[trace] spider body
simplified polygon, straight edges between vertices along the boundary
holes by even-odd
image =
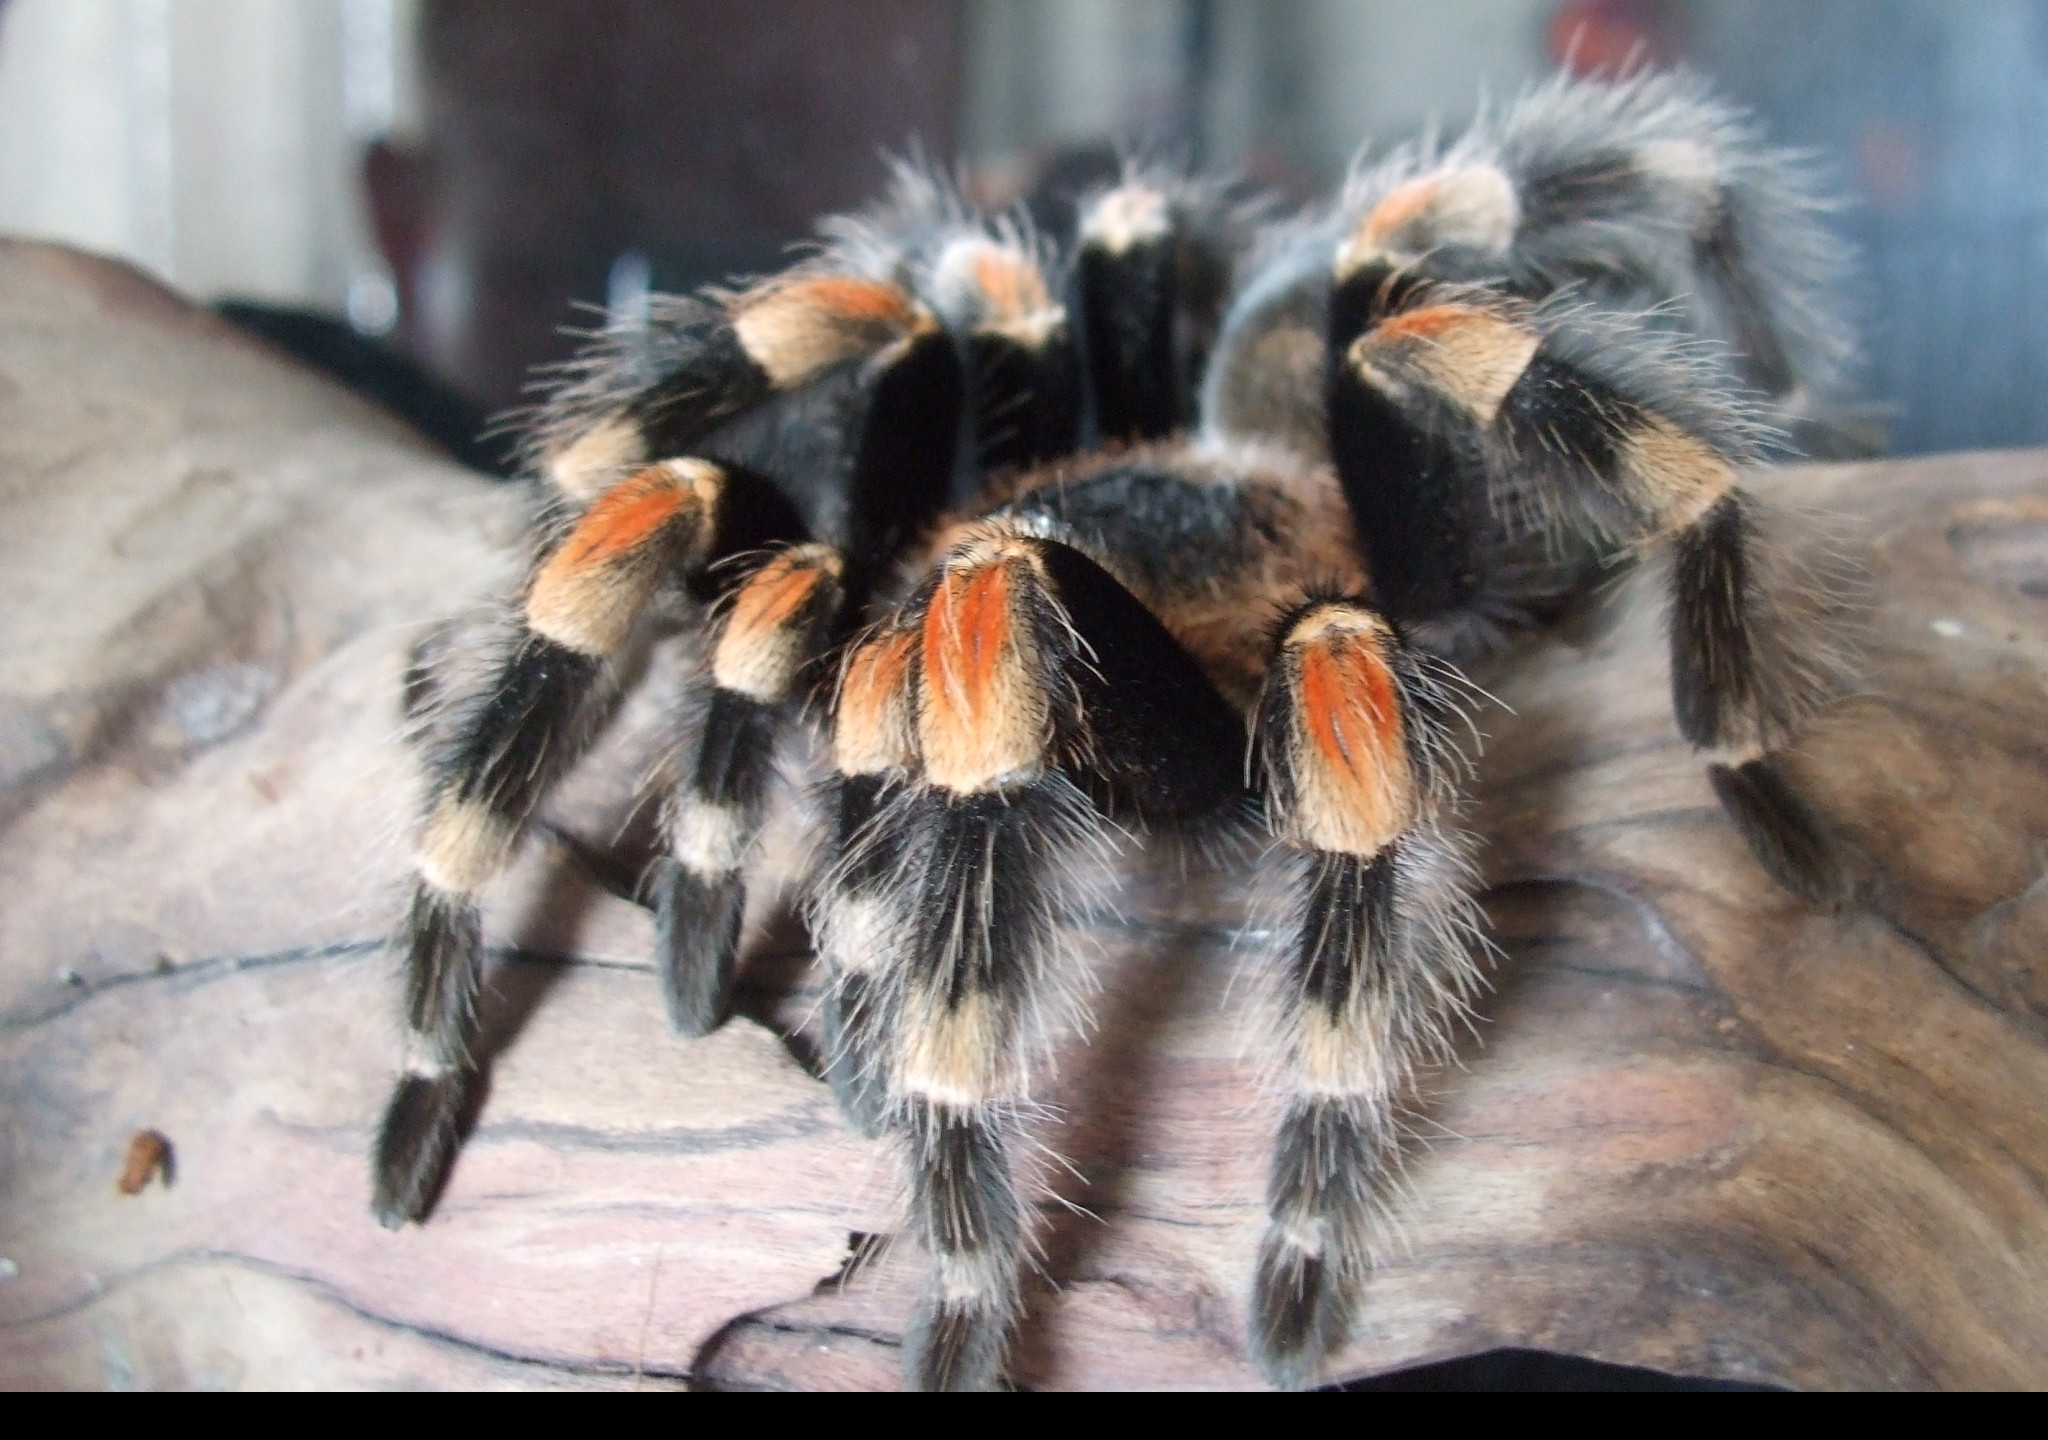
[[[1771,756],[1835,682],[1828,593],[1774,558],[1770,518],[1737,484],[1772,424],[1825,428],[1848,352],[1818,296],[1830,252],[1797,176],[1687,81],[1545,87],[1443,153],[1415,148],[1357,173],[1328,210],[1264,230],[1219,187],[1142,169],[1086,206],[1071,257],[908,169],[876,212],[828,223],[819,257],[742,291],[669,302],[644,333],[609,335],[542,414],[530,458],[550,500],[527,586],[482,684],[452,691],[440,717],[407,939],[412,1049],[377,1143],[377,1212],[390,1225],[423,1216],[450,1162],[473,1069],[479,893],[502,868],[548,786],[606,716],[636,638],[680,616],[708,628],[701,735],[671,776],[663,855],[647,878],[668,1013],[686,1035],[724,1020],[738,952],[747,852],[760,828],[777,736],[816,696],[829,724],[828,838],[809,909],[826,983],[826,1072],[856,1125],[898,1134],[932,1277],[906,1347],[910,1380],[933,1388],[994,1384],[1016,1312],[1024,1220],[1010,1169],[1037,1057],[1085,992],[1060,921],[1121,834],[1261,837],[1282,856],[1285,921],[1270,953],[1282,1106],[1252,1300],[1251,1349],[1276,1382],[1305,1384],[1346,1333],[1400,1146],[1399,1101],[1482,979],[1474,874],[1457,819],[1466,692],[1451,665],[1551,616],[1622,559],[1669,551],[1675,713],[1753,849],[1792,889],[1829,904],[1845,893],[1830,846]]]

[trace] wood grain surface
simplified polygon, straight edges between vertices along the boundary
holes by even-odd
[[[491,904],[490,1085],[441,1205],[427,1226],[389,1234],[369,1218],[366,1150],[399,1050],[396,970],[383,938],[398,912],[417,775],[399,735],[397,691],[410,646],[513,574],[521,521],[516,496],[441,464],[388,422],[116,266],[37,246],[0,245],[0,1386],[892,1388],[921,1254],[903,1242],[893,1155],[847,1130],[813,1070],[815,981],[788,903],[805,831],[794,802],[771,839],[754,905],[743,1017],[695,1043],[668,1033],[648,964],[649,917],[600,883],[635,831],[637,783],[676,737],[664,700],[688,644],[671,643]],[[1801,784],[1858,857],[1863,903],[1847,917],[1818,916],[1772,886],[1736,840],[1670,720],[1655,596],[1637,576],[1557,635],[1478,676],[1495,697],[1474,807],[1500,964],[1461,1063],[1430,1077],[1398,1227],[1332,1380],[1517,1344],[1693,1374],[1810,1387],[2048,1387],[2048,455],[2024,452],[1759,476],[1771,499],[1812,510],[1868,576],[1867,687],[1814,725],[1794,761]],[[1065,1044],[1036,1137],[1038,1267],[1013,1374],[1031,1388],[1253,1387],[1241,1340],[1272,1106],[1261,1090],[1247,966],[1258,953],[1257,864],[1220,866],[1130,846],[1114,909],[1076,918],[1100,981],[1092,1035]],[[133,1136],[164,1136],[170,1177],[121,1193]]]

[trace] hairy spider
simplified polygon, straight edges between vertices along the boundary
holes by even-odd
[[[1019,1305],[1020,1208],[1012,1172],[1033,1055],[1081,993],[1061,925],[1076,879],[1123,832],[1266,836],[1286,859],[1286,938],[1273,943],[1276,1069],[1285,1093],[1253,1286],[1250,1350],[1276,1383],[1308,1384],[1347,1329],[1402,1141],[1400,1101],[1482,978],[1475,876],[1457,819],[1464,689],[1451,665],[1544,621],[1630,558],[1668,556],[1674,710],[1733,822],[1779,880],[1819,905],[1846,898],[1839,863],[1773,755],[1840,680],[1826,587],[1790,567],[1737,470],[1789,434],[1825,440],[1838,420],[1851,344],[1826,307],[1837,258],[1804,175],[1689,79],[1542,86],[1443,149],[1426,142],[1358,166],[1330,205],[1278,224],[1219,185],[1140,166],[1086,204],[1070,250],[973,211],[934,177],[906,166],[878,209],[825,223],[816,255],[749,288],[661,301],[645,327],[607,332],[537,416],[528,458],[542,501],[532,571],[477,685],[452,686],[439,719],[406,930],[410,1049],[375,1148],[375,1212],[389,1225],[422,1218],[452,1158],[474,1073],[480,890],[504,868],[539,801],[609,712],[626,655],[676,618],[706,629],[702,736],[673,771],[654,873],[659,975],[675,1028],[702,1035],[728,1014],[746,881],[779,730],[809,712],[829,715],[829,830],[809,912],[826,979],[827,1071],[853,1123],[899,1134],[930,1278],[907,1344],[908,1379],[927,1388],[996,1384]]]

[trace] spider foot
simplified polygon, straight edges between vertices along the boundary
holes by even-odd
[[[1319,1377],[1324,1359],[1342,1343],[1348,1328],[1352,1298],[1349,1287],[1341,1284],[1338,1268],[1294,1239],[1275,1230],[1262,1243],[1255,1279],[1250,1344],[1252,1357],[1267,1381],[1279,1389],[1308,1389]]]
[[[905,1342],[906,1382],[916,1390],[973,1391],[1000,1388],[1012,1322],[1018,1307],[1016,1253],[1020,1235],[1019,1207],[1010,1174],[1003,1126],[987,1106],[949,1106],[914,1098],[905,1103],[905,1120],[913,1155],[913,1204],[935,1265]]]
[[[1791,786],[1777,762],[1768,755],[1738,766],[1710,765],[1708,777],[1723,808],[1762,867],[1783,887],[1823,912],[1840,913],[1852,903],[1854,887],[1838,845],[1830,837],[1803,797]]]
[[[655,901],[657,963],[669,1020],[678,1034],[693,1037],[709,1034],[729,1017],[745,895],[736,870],[708,879],[666,856],[657,863],[651,883]]]
[[[373,1158],[373,1213],[384,1227],[394,1229],[426,1219],[447,1179],[461,1136],[461,1120],[470,1096],[472,1073],[458,1071],[438,1076],[405,1075],[394,1089],[380,1127]]]

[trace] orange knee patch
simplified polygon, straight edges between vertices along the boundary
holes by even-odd
[[[1477,313],[1468,307],[1440,305],[1420,308],[1394,316],[1381,324],[1375,332],[1383,342],[1404,339],[1438,340],[1448,332],[1472,322]]]
[[[954,241],[944,248],[933,271],[932,289],[945,313],[976,333],[1001,336],[1028,348],[1041,348],[1063,329],[1065,309],[1054,301],[1038,262],[1024,249],[975,235]]]
[[[1412,180],[1395,188],[1370,211],[1358,229],[1358,238],[1362,243],[1382,244],[1425,215],[1438,200],[1442,187],[1440,177],[1430,176]]]
[[[870,323],[900,326],[907,324],[912,313],[912,302],[900,287],[884,282],[852,277],[825,276],[794,282],[788,290],[816,309],[846,323]]]
[[[588,654],[605,654],[617,648],[662,572],[679,559],[701,554],[710,541],[712,515],[722,486],[722,472],[704,461],[678,460],[651,467],[611,488],[591,507],[535,575],[527,596],[527,623],[531,630],[567,647]]]
[[[622,554],[642,547],[653,533],[670,523],[682,509],[695,503],[694,489],[664,469],[647,472],[619,486],[595,504],[557,552],[554,562],[573,568],[615,562]]]
[[[908,334],[931,328],[935,323],[900,287],[882,282],[842,276],[813,276],[769,283],[738,298],[730,308],[731,324],[744,350],[778,389],[801,384],[833,365],[873,352]]]
[[[1519,202],[1510,179],[1492,166],[1475,166],[1419,177],[1394,188],[1371,209],[1340,248],[1334,269],[1340,281],[1375,259],[1409,260],[1447,244],[1499,253],[1510,245],[1520,221]]]
[[[1385,390],[1421,384],[1453,401],[1482,425],[1491,425],[1506,397],[1535,356],[1541,342],[1535,331],[1488,311],[1470,306],[1428,306],[1396,316],[1368,331],[1353,344],[1346,359],[1360,379]]]
[[[944,788],[970,794],[995,788],[1009,780],[1039,773],[1050,738],[1050,708],[1036,673],[1039,657],[1027,605],[1039,582],[1035,556],[1025,547],[1001,541],[969,545],[943,570],[924,619],[918,733],[927,779]]]
[[[1039,267],[1026,255],[1008,247],[988,245],[982,248],[975,261],[975,279],[992,321],[1015,323],[1045,310],[1053,303]]]
[[[648,462],[650,457],[640,426],[630,415],[619,413],[603,418],[542,457],[541,470],[552,486],[579,501],[591,501],[602,495],[603,491]]]
[[[1291,734],[1285,737],[1294,800],[1287,824],[1291,837],[1323,850],[1366,856],[1376,854],[1410,825],[1415,813],[1415,783],[1408,754],[1399,685],[1388,662],[1394,636],[1382,620],[1366,611],[1335,605],[1314,611],[1299,621],[1284,641],[1280,682],[1292,686]]]
[[[1171,233],[1172,217],[1167,195],[1149,184],[1125,184],[1105,194],[1088,206],[1081,219],[1080,233],[1083,244],[1118,256],[1138,246],[1163,240]]]
[[[842,566],[838,555],[827,546],[805,545],[782,552],[763,565],[738,591],[712,658],[713,679],[720,687],[771,705],[786,698],[806,659],[819,605],[833,602]]]
[[[918,638],[915,631],[901,630],[883,634],[858,647],[849,658],[842,678],[834,726],[834,764],[841,775],[874,775],[906,770],[915,763],[916,749],[911,692],[911,669]]]

